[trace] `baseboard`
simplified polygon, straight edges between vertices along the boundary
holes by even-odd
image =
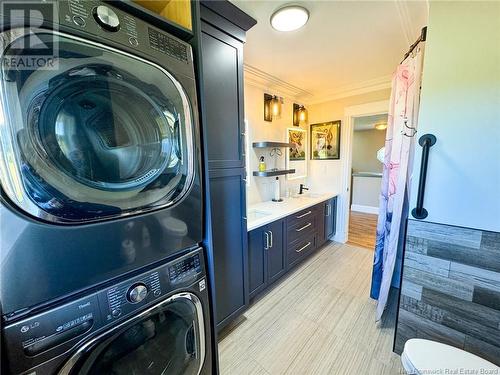
[[[379,212],[379,208],[377,207],[361,205],[353,204],[351,206],[351,210],[354,211],[372,214],[378,214]]]

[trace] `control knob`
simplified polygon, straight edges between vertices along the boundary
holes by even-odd
[[[97,23],[105,30],[115,32],[119,30],[120,26],[120,21],[116,13],[110,8],[104,5],[96,6],[93,11],[93,15]]]
[[[143,283],[138,283],[130,287],[127,293],[127,300],[132,303],[138,303],[142,301],[147,297],[148,291],[147,286]]]

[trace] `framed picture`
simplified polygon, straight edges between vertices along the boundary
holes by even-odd
[[[287,128],[287,139],[288,143],[292,143],[294,145],[287,149],[286,161],[286,165],[287,169],[295,169],[296,172],[293,174],[288,174],[286,178],[291,179],[303,178],[307,176],[307,162],[306,158],[307,152],[307,131],[303,129],[299,128]]]
[[[331,160],[340,159],[340,133],[341,121],[337,120],[318,124],[312,124],[310,127],[311,149],[311,160]]]

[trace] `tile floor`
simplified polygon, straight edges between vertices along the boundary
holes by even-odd
[[[403,374],[398,356],[392,352],[394,323],[396,315],[396,295],[382,322],[377,324],[374,320],[376,303],[368,297],[370,283],[373,252],[356,246],[330,243],[277,283],[271,291],[253,304],[237,323],[222,332],[219,344],[220,368],[222,375],[334,374]]]

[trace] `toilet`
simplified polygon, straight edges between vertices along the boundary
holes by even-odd
[[[500,374],[500,367],[493,364],[477,356],[463,350],[447,345],[429,340],[419,339],[410,339],[405,344],[401,358],[402,364],[407,374],[417,374],[417,375],[430,374]]]

